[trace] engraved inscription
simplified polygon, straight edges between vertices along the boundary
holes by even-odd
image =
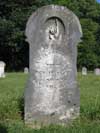
[[[38,57],[37,57],[33,60],[34,64],[34,66],[33,70],[35,74],[35,79],[33,81],[34,86],[37,91],[37,96],[39,91],[40,92],[42,96],[41,95],[41,100],[39,104],[37,105],[37,109],[39,109],[41,111],[45,110],[45,112],[50,113],[55,112],[57,108],[61,107],[60,92],[60,90],[66,87],[64,81],[67,82],[68,73],[70,72],[72,68],[71,63],[69,57],[64,56],[60,54],[55,51],[53,51],[50,47],[47,49],[41,48],[38,52]],[[54,104],[51,104],[52,103]]]

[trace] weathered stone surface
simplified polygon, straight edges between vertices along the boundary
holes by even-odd
[[[86,67],[82,67],[82,75],[87,75],[87,68]]]
[[[4,78],[5,76],[5,63],[2,61],[0,61],[0,78]]]
[[[66,8],[62,6],[58,6],[50,5],[51,6],[46,6],[39,9],[34,13],[33,13],[29,19],[26,27],[26,31],[27,41],[29,42],[30,46],[30,68],[29,79],[25,93],[25,122],[28,123],[36,122],[48,124],[51,123],[65,123],[79,115],[80,101],[80,97],[76,79],[77,73],[76,63],[77,59],[77,45],[80,41],[80,38],[82,35],[81,27],[78,18],[71,11]]]

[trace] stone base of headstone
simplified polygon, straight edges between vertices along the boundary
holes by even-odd
[[[73,90],[73,96],[72,100],[70,96],[68,99],[66,97],[66,103],[67,101],[69,105],[66,105],[70,107],[63,107],[63,105],[60,106],[61,110],[60,111],[58,106],[56,110],[55,108],[54,110],[50,112],[48,110],[48,114],[47,112],[45,113],[45,108],[43,113],[41,110],[40,112],[37,107],[33,107],[34,109],[32,110],[29,109],[33,106],[29,105],[29,103],[28,99],[26,99],[27,103],[26,101],[25,116],[25,121],[26,125],[28,125],[34,128],[39,128],[43,126],[47,126],[52,124],[57,125],[65,125],[69,123],[73,120],[79,116],[80,112],[80,95],[78,90],[74,88],[76,90]],[[37,108],[37,110],[35,113],[34,108],[35,109]],[[28,91],[30,91],[29,88]],[[64,96],[66,93],[65,91],[65,93]],[[38,96],[37,99],[38,101]],[[51,104],[53,104],[52,102]]]
[[[29,127],[37,129],[39,129],[43,127],[46,127],[51,125],[55,125],[66,126],[66,125],[71,123],[72,121],[78,117],[80,113],[79,108],[75,111],[77,112],[73,112],[76,110],[73,111],[73,108],[67,111],[67,115],[53,115],[55,114],[45,115],[41,114],[40,117],[38,114],[38,118],[33,117],[36,119],[34,120],[27,121],[27,119],[25,120],[25,124]],[[74,116],[71,116],[72,115]],[[68,117],[70,118],[67,118]]]

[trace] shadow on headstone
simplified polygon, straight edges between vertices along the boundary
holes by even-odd
[[[22,120],[24,120],[24,97],[22,96],[19,100],[18,102],[21,115]]]
[[[7,133],[7,128],[1,124],[0,125],[0,133]]]

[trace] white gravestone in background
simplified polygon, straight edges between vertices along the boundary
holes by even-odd
[[[82,75],[87,75],[87,69],[88,68],[84,67],[82,69]]]
[[[3,77],[4,79],[5,75],[5,63],[2,61],[0,61],[0,77]]]
[[[95,75],[100,75],[100,68],[96,68],[94,71]]]
[[[25,67],[24,69],[24,73],[27,74],[29,73],[29,71],[28,67]]]

